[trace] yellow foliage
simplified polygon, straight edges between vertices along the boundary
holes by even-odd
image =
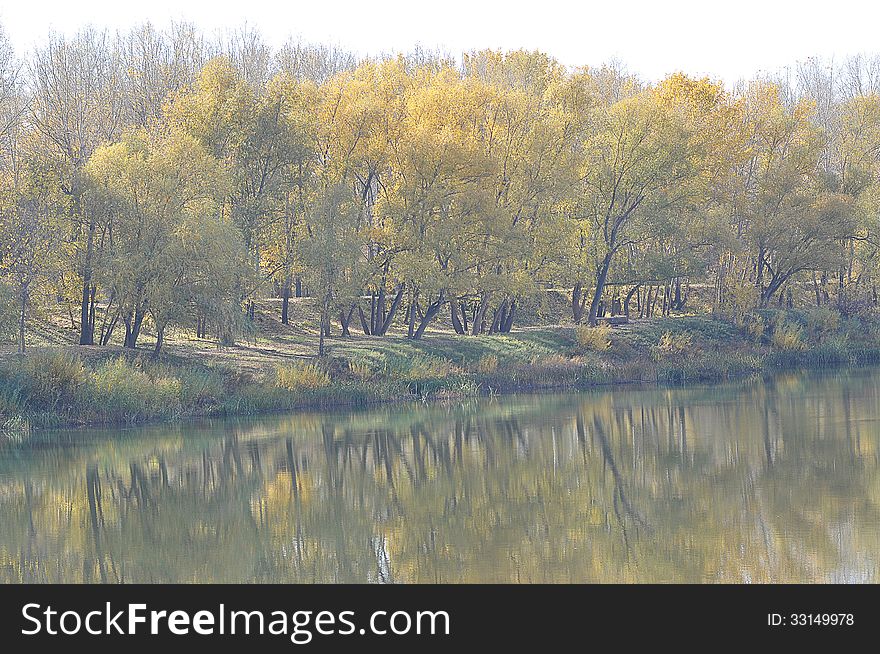
[[[803,333],[800,327],[785,322],[781,322],[774,328],[771,340],[773,347],[785,351],[797,351],[805,349],[806,345],[803,338]]]
[[[693,340],[690,334],[686,332],[675,334],[670,331],[666,331],[662,336],[656,347],[657,350],[665,352],[676,353],[684,353],[692,348]]]
[[[494,355],[483,355],[477,362],[475,368],[476,372],[483,374],[490,374],[495,372],[498,366],[498,358]]]
[[[316,389],[328,386],[331,380],[329,374],[316,365],[302,362],[288,364],[276,366],[276,386],[294,391]]]
[[[611,327],[607,325],[602,325],[594,327],[584,326],[582,325],[575,328],[575,332],[576,340],[581,349],[589,351],[602,352],[609,350],[611,347],[611,342],[610,337]]]

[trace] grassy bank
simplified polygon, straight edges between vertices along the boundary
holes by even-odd
[[[268,324],[252,342],[224,349],[183,336],[172,338],[165,354],[155,359],[149,351],[135,352],[114,348],[86,348],[58,343],[35,346],[25,358],[9,353],[0,356],[0,431],[10,434],[46,426],[131,423],[201,416],[245,415],[295,409],[565,388],[576,389],[606,384],[643,383],[677,384],[721,381],[783,369],[859,365],[880,362],[880,322],[871,317],[841,319],[828,311],[796,312],[757,313],[738,325],[703,317],[687,316],[640,321],[613,328],[562,326],[525,328],[511,335],[473,337],[436,333],[415,343],[399,336],[334,339],[330,355],[319,361],[307,355],[307,335]]]

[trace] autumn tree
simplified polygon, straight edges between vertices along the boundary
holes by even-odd
[[[216,274],[220,265],[233,265],[235,261],[206,258],[221,252],[224,244],[213,244],[207,240],[220,236],[228,243],[234,243],[237,235],[229,229],[222,229],[221,202],[227,187],[227,179],[222,167],[194,138],[179,132],[152,134],[143,130],[134,130],[126,133],[121,141],[99,148],[88,162],[86,170],[100,200],[113,237],[107,264],[103,271],[104,279],[125,328],[124,347],[135,348],[145,319],[152,315],[157,332],[157,350],[161,346],[164,330],[168,323],[181,316],[205,267]],[[218,285],[221,276],[211,281]]]

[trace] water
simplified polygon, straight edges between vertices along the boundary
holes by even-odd
[[[880,369],[825,374],[792,374],[736,385],[679,389],[619,389],[588,393],[505,397],[445,406],[408,405],[345,413],[317,413],[124,430],[72,431],[38,434],[24,443],[0,444],[0,581],[22,582],[877,582],[880,568]]]

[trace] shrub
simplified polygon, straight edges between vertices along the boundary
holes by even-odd
[[[609,325],[601,325],[594,327],[581,325],[575,328],[575,336],[580,349],[587,351],[602,352],[609,350],[611,347],[611,342],[610,338],[611,328]]]
[[[656,351],[667,353],[684,353],[690,351],[693,346],[693,339],[690,333],[686,332],[674,333],[670,331],[666,331],[661,337],[657,345],[654,347]]]
[[[840,315],[835,311],[826,306],[811,308],[806,314],[806,328],[811,337],[818,341],[823,341],[828,337],[836,333],[840,327]]]
[[[152,376],[121,357],[104,363],[96,368],[90,379],[91,406],[102,419],[113,421],[119,420],[129,422],[160,416],[173,416],[180,411],[181,382],[177,378],[162,376]]]
[[[754,313],[751,313],[744,316],[743,322],[749,336],[756,341],[760,341],[764,338],[767,327],[766,322],[762,316]]]
[[[68,405],[73,404],[86,381],[87,375],[82,361],[79,357],[62,352],[38,353],[27,356],[21,365],[19,386],[31,407],[51,410],[60,405]]]
[[[349,363],[349,370],[352,376],[360,381],[365,382],[371,380],[375,374],[367,363],[350,360]]]
[[[475,364],[475,371],[480,374],[492,374],[498,369],[498,357],[490,354],[482,356]]]
[[[771,343],[774,348],[785,351],[799,351],[805,349],[805,344],[802,329],[796,325],[782,321],[775,326],[771,339]]]
[[[428,356],[416,356],[411,359],[408,371],[404,374],[406,378],[412,380],[441,379],[460,372],[459,368],[450,360],[436,356],[426,355]]]
[[[277,387],[293,391],[304,390],[312,390],[328,386],[331,382],[329,374],[316,365],[303,362],[293,363],[276,366],[275,383]]]

